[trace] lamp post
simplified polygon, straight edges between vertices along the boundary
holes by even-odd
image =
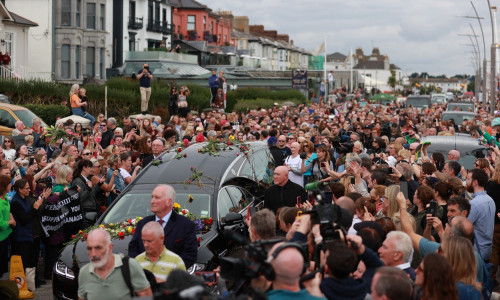
[[[496,53],[497,45],[496,47],[497,42],[496,33],[496,14],[497,8],[490,5],[490,0],[487,0],[489,9],[492,29],[492,33],[491,56],[491,67],[490,90],[490,114],[493,115],[496,107],[496,89],[497,91],[496,84]]]
[[[471,0],[471,4],[474,10],[476,17],[465,17],[468,18],[473,18],[477,19],[480,26],[482,36],[483,44],[483,53],[484,51],[483,60],[483,68],[482,89],[482,102],[485,107],[487,103],[486,88],[487,74],[486,69],[487,71],[486,49],[485,42],[484,33],[481,22],[480,20],[483,18],[479,17],[476,9],[472,1]]]

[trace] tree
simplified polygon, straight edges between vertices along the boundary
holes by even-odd
[[[391,70],[391,75],[388,79],[388,84],[394,91],[397,82],[396,78],[396,74],[394,70]]]
[[[413,73],[409,76],[409,77],[413,79],[418,78],[419,78],[419,74],[415,72]]]

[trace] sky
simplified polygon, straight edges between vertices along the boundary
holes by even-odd
[[[473,59],[475,48],[468,37],[460,34],[472,34],[471,24],[477,36],[483,61],[483,42],[478,20],[473,18],[464,18],[464,16],[476,16],[470,1],[460,0],[310,0],[198,0],[213,10],[230,10],[236,16],[248,16],[251,25],[263,24],[266,30],[276,30],[280,33],[288,34],[295,45],[311,51],[326,38],[327,53],[340,52],[346,56],[351,49],[362,48],[365,54],[370,54],[373,47],[379,47],[381,54],[388,55],[390,62],[401,68],[405,74],[426,72],[432,75],[474,74],[475,70]],[[490,47],[492,42],[491,23],[487,0],[472,0],[476,8],[483,27],[486,46],[487,59],[490,60]],[[491,5],[500,7],[500,0],[490,0]]]

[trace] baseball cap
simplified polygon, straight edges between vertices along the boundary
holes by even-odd
[[[269,137],[267,141],[268,145],[271,146],[276,146],[277,142],[277,141],[276,137]]]
[[[500,118],[496,117],[498,118],[494,118],[491,125],[494,126],[500,126]]]

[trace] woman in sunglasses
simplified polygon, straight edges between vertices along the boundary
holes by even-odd
[[[3,152],[5,156],[5,160],[6,159],[12,162],[16,156],[15,143],[11,137],[6,137],[2,145]]]

